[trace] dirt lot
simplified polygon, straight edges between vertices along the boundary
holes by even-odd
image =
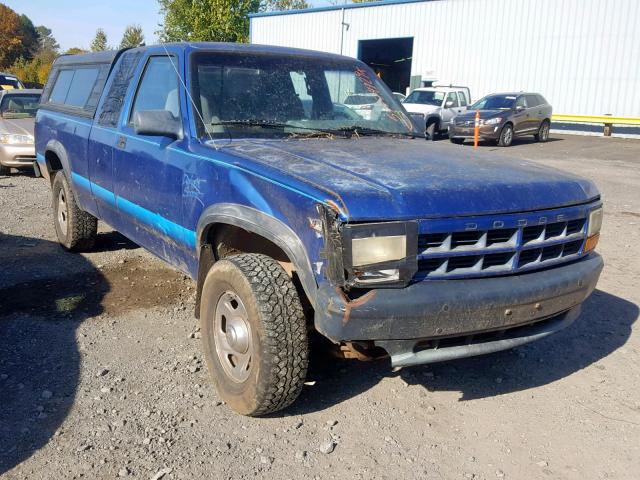
[[[586,303],[582,317],[566,331],[534,344],[503,353],[392,373],[387,362],[362,364],[356,361],[315,359],[301,398],[291,409],[266,419],[237,417],[219,399],[208,382],[193,312],[194,284],[119,235],[103,226],[96,252],[84,255],[67,254],[56,245],[45,182],[22,173],[0,178],[0,446],[0,476],[7,479],[136,477],[149,479],[236,478],[477,479],[637,479],[640,475],[640,339],[637,322],[640,296],[640,141],[557,135],[546,145],[520,141],[506,153],[588,176],[599,185],[607,205],[600,250],[607,264],[597,291]],[[326,442],[336,443],[332,453],[321,452]]]

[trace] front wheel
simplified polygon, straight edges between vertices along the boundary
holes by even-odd
[[[546,119],[540,126],[537,133],[534,136],[537,142],[547,142],[549,138],[550,125],[548,121]]]
[[[0,175],[7,176],[10,174],[10,168],[0,164]]]
[[[243,415],[260,416],[285,408],[293,402],[301,392],[306,375],[308,360],[307,328],[304,312],[294,284],[279,263],[270,257],[259,254],[241,254],[228,257],[216,262],[207,275],[202,289],[201,320],[204,355],[212,380],[221,398],[235,411]]]
[[[511,124],[506,124],[503,128],[500,134],[498,141],[498,145],[502,147],[507,147],[511,145],[513,140],[513,128]]]
[[[431,141],[435,141],[439,131],[439,126],[437,121],[432,121],[427,124],[425,129],[426,139]]]
[[[97,233],[97,218],[80,209],[63,171],[60,171],[55,174],[52,187],[52,206],[54,217],[55,230],[60,244],[65,248],[72,251],[83,251],[91,249],[94,245]]]

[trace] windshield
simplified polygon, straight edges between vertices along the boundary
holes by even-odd
[[[16,77],[4,75],[0,75],[0,89],[2,90],[21,89],[25,87],[21,83]]]
[[[483,98],[478,101],[469,108],[471,110],[506,110],[514,108],[516,100],[516,95],[491,95]]]
[[[328,60],[298,56],[229,54],[201,52],[192,56],[192,96],[199,113],[197,120],[199,135],[208,139],[247,137],[326,136],[348,132],[354,135],[413,135],[412,124],[405,111],[384,85],[369,69],[354,61]],[[375,103],[375,109],[362,110],[352,107]]]
[[[0,112],[3,118],[18,118],[35,117],[39,103],[40,99],[40,94],[20,94],[16,95],[10,94],[9,95],[5,94],[0,104]]]
[[[445,96],[445,92],[435,91],[422,91],[414,90],[404,101],[403,103],[423,104],[427,105],[440,106]]]

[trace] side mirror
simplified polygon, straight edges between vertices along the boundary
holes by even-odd
[[[135,133],[139,135],[162,136],[174,139],[182,138],[182,128],[180,120],[173,116],[171,112],[167,110],[147,110],[145,111],[139,111],[134,114],[133,125]]]
[[[521,105],[517,105],[515,109],[517,112],[521,112],[521,111],[525,110],[525,107]]]
[[[445,102],[444,108],[452,108],[454,106],[454,102],[450,100]]]

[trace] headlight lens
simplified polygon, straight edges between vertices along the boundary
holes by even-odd
[[[587,236],[590,237],[594,235],[599,234],[602,226],[603,214],[603,209],[600,207],[590,212],[589,216]]]
[[[352,265],[355,267],[388,262],[400,260],[406,257],[407,248],[407,240],[406,235],[396,235],[394,236],[386,236],[362,238],[354,238],[352,241]]]
[[[600,232],[602,225],[603,213],[603,209],[600,207],[590,212],[588,222],[587,239],[585,243],[584,249],[584,253],[590,252],[595,249],[597,245],[599,240]]]
[[[34,138],[32,135],[10,134],[0,134],[0,143],[3,144],[13,145],[26,144],[30,145],[34,143]]]
[[[497,117],[493,118],[487,119],[482,122],[482,124],[487,125],[494,125],[499,124],[502,120],[502,118],[500,117]]]
[[[417,247],[418,223],[414,221],[408,222],[389,222],[366,224],[355,224],[343,226],[341,231],[344,251],[344,269],[346,273],[346,284],[352,286],[363,286],[370,285],[396,287],[402,287],[409,282],[417,270]]]

